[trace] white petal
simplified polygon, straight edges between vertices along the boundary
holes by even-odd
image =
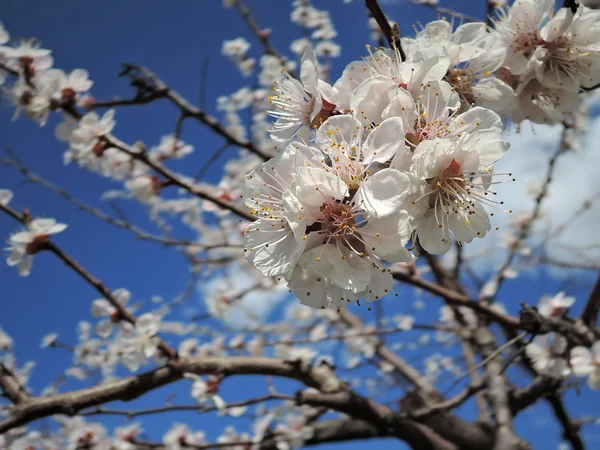
[[[159,331],[160,327],[160,317],[154,314],[150,313],[145,313],[138,318],[135,324],[136,331],[143,336],[153,336]]]
[[[8,266],[14,266],[19,264],[25,256],[26,254],[25,247],[20,245],[16,245],[14,246],[13,246],[7,258],[7,262]]]
[[[399,211],[382,219],[369,219],[368,223],[360,229],[360,234],[372,253],[389,262],[406,262],[407,257],[411,259],[404,247],[410,238],[411,228],[408,214],[404,211]]]
[[[111,335],[112,331],[113,331],[114,325],[110,320],[103,320],[98,323],[95,328],[95,331],[100,337],[107,338]]]
[[[570,353],[570,362],[574,376],[588,376],[594,369],[594,363],[593,359],[592,354],[588,348],[581,346],[577,346],[572,349]]]
[[[131,293],[126,289],[125,288],[121,288],[116,290],[111,294],[115,297],[115,298],[122,306],[126,305],[129,301],[131,297]]]
[[[300,188],[296,190],[295,194],[303,204],[311,206],[318,207],[333,200],[340,200],[344,198],[348,195],[348,188],[345,182],[336,175],[319,168],[305,167],[300,167],[297,171],[296,183]]]
[[[105,299],[97,299],[92,302],[91,312],[93,317],[100,317],[110,315],[116,309]]]
[[[13,243],[22,244],[26,244],[32,241],[35,237],[35,233],[34,233],[27,231],[23,231],[10,236],[9,241],[9,242]]]
[[[13,193],[10,190],[6,189],[0,189],[0,205],[6,206],[10,202],[13,197]]]
[[[379,162],[383,163],[389,161],[399,152],[406,153],[408,150],[404,142],[404,131],[402,118],[397,117],[392,117],[385,120],[370,133],[363,147],[363,163],[367,165],[373,162]]]
[[[475,237],[483,238],[485,235],[491,228],[489,217],[480,205],[476,203],[474,208],[475,214],[461,213],[452,213],[446,216],[447,217],[449,226],[457,240],[460,242],[470,243]]]
[[[364,293],[364,299],[369,302],[380,299],[392,292],[393,284],[393,278],[391,274],[384,269],[380,269],[372,267],[371,270],[371,281]]]
[[[451,242],[447,224],[440,228],[438,222],[435,217],[434,212],[430,209],[418,223],[417,230],[419,242],[426,251],[432,254],[442,254],[450,250]]]
[[[324,122],[318,130],[316,134],[316,143],[319,148],[323,150],[329,149],[332,145],[341,142],[347,143],[349,147],[360,146],[362,139],[362,129],[361,122],[351,115],[340,115],[331,117]]]
[[[390,98],[389,89],[397,87],[388,77],[378,76],[367,80],[355,89],[350,102],[350,108],[358,119],[364,124],[379,123],[382,119],[382,113],[389,103]]]
[[[322,268],[332,269],[327,261],[315,261],[315,252],[308,252],[304,256],[304,260],[299,263],[287,278],[288,282],[288,286],[296,295],[302,304],[319,309],[327,308],[329,301],[327,293],[328,282]],[[313,269],[319,267],[319,271]],[[315,265],[313,266],[313,260]]]
[[[302,83],[307,92],[311,94],[315,95],[317,90],[318,72],[318,68],[316,56],[314,51],[312,47],[308,47],[305,52],[301,60],[300,67],[300,75]]]
[[[24,276],[28,276],[31,272],[32,264],[33,260],[33,256],[29,255],[26,255],[20,262],[18,265],[18,271],[19,275]]]
[[[34,220],[28,225],[31,231],[37,234],[48,234],[48,230],[52,228],[56,224],[56,220],[51,218],[39,218]]]
[[[495,131],[481,130],[469,135],[464,139],[460,141],[459,148],[468,152],[475,151],[479,153],[479,164],[481,169],[487,169],[500,159],[506,152],[509,148],[510,144],[504,140],[501,134]]]
[[[369,214],[374,217],[384,217],[388,215],[396,213],[401,207],[410,189],[410,178],[405,174],[392,168],[388,168],[380,171],[366,180],[360,187],[355,196],[355,200],[358,207],[366,209]]]
[[[58,223],[50,227],[46,230],[46,234],[55,234],[59,233],[63,231],[67,228],[67,225],[66,224]]]
[[[427,122],[432,122],[440,118],[445,119],[448,115],[449,110],[458,108],[460,105],[460,100],[458,95],[449,83],[442,81],[431,81],[424,85],[421,91],[420,101],[425,108]]]
[[[298,241],[287,223],[281,224],[277,221],[273,222],[267,219],[260,219],[247,227],[245,233],[245,244],[246,258],[258,269],[266,276],[275,276],[284,274],[289,272],[293,269],[302,253],[303,249],[303,241]]]

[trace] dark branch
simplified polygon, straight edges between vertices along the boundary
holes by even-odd
[[[395,29],[392,29],[382,9],[377,0],[365,0],[366,6],[379,26],[383,34],[386,38],[391,49],[398,49],[402,62],[406,60],[406,56],[401,45],[399,37],[399,30],[396,25]]]

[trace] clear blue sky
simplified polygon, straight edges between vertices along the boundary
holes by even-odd
[[[200,76],[203,58],[211,58],[206,87],[208,110],[217,115],[215,104],[217,96],[230,94],[246,82],[234,66],[220,55],[221,41],[243,35],[252,43],[251,56],[258,56],[262,48],[233,9],[222,9],[220,0],[207,0],[168,2],[132,0],[96,3],[65,0],[58,2],[6,0],[0,3],[0,18],[13,38],[35,36],[41,40],[44,47],[52,49],[56,67],[69,71],[76,68],[86,68],[95,82],[92,92],[97,99],[107,100],[116,94],[125,97],[130,94],[126,80],[116,77],[123,61],[147,66],[194,103],[199,98]],[[22,176],[0,165],[0,188],[11,188],[16,194],[14,206],[27,206],[36,216],[50,216],[69,224],[69,229],[55,240],[112,289],[127,287],[137,299],[147,299],[154,295],[172,298],[184,288],[189,276],[186,262],[176,251],[148,242],[138,242],[126,231],[115,229],[83,213],[61,199],[35,185],[22,183]],[[36,256],[32,275],[22,280],[13,269],[0,264],[0,325],[16,340],[16,354],[21,362],[33,359],[38,363],[31,384],[38,389],[57,377],[69,363],[70,356],[61,350],[41,351],[39,345],[42,337],[50,331],[59,332],[63,341],[75,342],[75,325],[81,319],[90,320],[90,303],[98,296],[92,289],[49,255]],[[12,149],[32,169],[90,203],[110,211],[99,198],[104,191],[120,187],[106,180],[62,163],[63,145],[52,136],[58,119],[55,115],[43,129],[23,118],[11,123],[12,109],[3,106],[0,110],[0,147]],[[157,103],[149,106],[117,110],[115,135],[129,143],[140,140],[151,146],[174,129],[177,113],[170,105]],[[345,65],[363,54],[368,35],[363,1],[322,0],[314,3],[331,10],[342,47],[342,56],[334,60],[332,75],[337,77]],[[286,54],[290,42],[301,36],[301,31],[289,22],[291,0],[247,0],[260,25],[273,29],[273,43]],[[560,430],[548,425],[549,411],[544,405],[520,416],[517,429],[540,450],[557,448]],[[192,175],[206,158],[222,144],[220,139],[195,123],[187,122],[182,137],[196,147],[196,154],[173,168],[188,169]],[[167,421],[188,421],[215,438],[218,425],[233,421],[203,414],[200,421],[193,413],[148,418],[145,422],[150,438],[159,439]],[[505,301],[514,312],[519,301],[558,289],[561,283],[538,272],[537,277],[504,290]],[[384,8],[392,19],[398,21],[405,32],[411,32],[413,23],[434,20],[435,14],[428,9],[389,0]],[[576,417],[599,412],[596,399],[581,399],[569,393],[569,405]],[[485,12],[484,1],[454,1],[443,4],[483,18]],[[185,401],[185,387],[165,389],[139,402],[137,406],[159,405],[168,392],[180,392],[179,400]],[[224,397],[231,402],[247,398],[246,386],[236,385],[239,380],[227,382]],[[581,283],[571,280],[571,291],[581,303],[590,280],[584,277]],[[128,215],[146,225],[142,208],[130,202],[123,205]],[[6,217],[0,217],[0,241],[16,229],[16,223]],[[591,449],[600,447],[600,432],[590,426],[584,433]],[[400,448],[395,441],[383,441],[380,446],[381,450]],[[334,448],[361,449],[364,443],[330,446]],[[217,167],[209,177],[214,181],[220,179]],[[201,311],[203,302],[197,297],[191,300]],[[110,419],[107,423],[122,423],[120,419]],[[75,382],[66,387],[80,387]]]

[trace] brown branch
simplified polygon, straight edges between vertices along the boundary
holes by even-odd
[[[579,430],[580,426],[572,421],[566,409],[564,404],[558,394],[554,393],[548,397],[548,401],[553,411],[556,418],[563,428],[563,437],[566,441],[570,442],[573,450],[585,450],[585,446],[579,434]]]
[[[409,364],[380,342],[375,343],[375,350],[377,355],[392,365],[397,372],[427,398],[431,396],[438,396],[437,391],[433,385],[415,369]],[[346,309],[341,309],[339,313],[339,319],[353,330],[359,330],[364,331],[364,327],[360,318],[352,314]]]
[[[583,312],[581,316],[581,319],[586,326],[591,327],[596,326],[598,319],[598,315],[600,308],[600,276],[599,276],[591,292],[587,301]]]
[[[112,135],[107,135],[103,137],[110,145],[126,153],[136,159],[141,161],[168,180],[170,184],[184,189],[193,195],[203,199],[211,201],[223,209],[231,211],[239,216],[251,221],[256,220],[246,209],[234,203],[219,198],[204,187],[198,186],[181,178],[176,174],[165,167],[149,159],[146,153],[140,152],[129,146]]]
[[[312,436],[303,442],[303,447],[309,447],[329,443],[343,442],[386,437],[390,437],[390,434],[385,432],[366,422],[349,418],[338,418],[340,419],[324,420],[311,425],[312,432]],[[257,450],[278,450],[276,436],[268,437],[259,443],[252,443]],[[162,443],[156,443],[141,441],[136,441],[137,444],[144,445],[148,449],[165,449]],[[283,435],[278,435],[279,441],[285,440]],[[233,448],[236,444],[232,443],[227,444]]]
[[[194,106],[178,93],[172,89],[152,72],[144,67],[131,64],[124,64],[124,70],[120,73],[130,77],[137,87],[142,86],[144,92],[150,92],[141,96],[137,96],[129,100],[122,100],[103,102],[96,102],[94,107],[109,107],[123,105],[132,105],[143,104],[163,98],[168,100],[180,110],[180,114],[186,118],[194,118],[224,138],[228,144],[243,148],[265,160],[269,159],[271,155],[267,154],[257,147],[252,142],[239,139],[230,133],[221,125],[219,121],[207,113],[202,109]],[[136,100],[137,97],[142,97],[142,103]]]
[[[521,411],[536,403],[538,400],[555,391],[560,387],[561,381],[553,378],[542,376],[536,376],[536,377],[531,384],[524,388],[516,390],[511,393],[509,402],[513,416],[516,415]]]
[[[243,357],[214,357],[182,359],[170,362],[169,365],[138,375],[94,387],[48,397],[34,397],[13,408],[9,417],[0,422],[0,434],[11,429],[41,418],[56,414],[74,415],[83,410],[116,400],[131,401],[148,392],[181,379],[186,372],[201,375],[216,375],[224,378],[237,375],[269,375],[294,379],[324,392],[332,392],[340,389],[342,385],[328,365],[322,365],[314,367],[302,362],[263,357]]]
[[[50,251],[90,285],[98,292],[114,307],[118,314],[115,320],[122,320],[135,325],[136,318],[117,300],[109,289],[82,266],[54,243],[48,239],[40,250]],[[24,214],[20,214],[15,210],[6,205],[0,204],[0,209],[24,225],[27,225],[30,216]],[[165,355],[171,359],[177,359],[177,352],[161,339],[159,343],[159,348]]]
[[[487,385],[481,381],[471,383],[468,387],[454,397],[449,399],[418,410],[410,413],[409,416],[416,419],[422,419],[439,412],[449,411],[460,406],[461,405],[474,395],[482,391]]]
[[[136,235],[139,240],[144,240],[156,242],[168,246],[193,246],[200,247],[200,245],[190,240],[181,240],[171,239],[163,236],[153,235],[146,232],[127,221],[116,219],[89,205],[72,195],[67,191],[46,180],[26,167],[19,161],[15,159],[7,159],[0,157],[0,163],[10,167],[14,168],[24,175],[28,180],[41,186],[48,190],[57,194],[75,206],[82,211],[86,212],[114,226],[127,230]]]
[[[400,42],[399,30],[397,29],[397,25],[395,26],[396,30],[393,30],[389,23],[389,22],[377,0],[365,0],[365,3],[372,16],[376,21],[387,40],[391,49],[398,49],[402,61],[406,61],[406,56]]]
[[[518,318],[505,314],[493,308],[488,304],[484,302],[479,302],[471,299],[467,296],[459,293],[453,290],[432,282],[425,280],[414,274],[405,272],[395,271],[392,274],[396,280],[407,283],[427,291],[444,299],[447,303],[457,306],[464,306],[472,309],[477,312],[481,313],[486,317],[491,320],[509,327],[516,328],[520,328],[520,322]]]
[[[217,406],[208,406],[200,404],[193,404],[191,405],[171,405],[154,408],[138,410],[121,410],[107,409],[100,407],[90,411],[82,411],[79,415],[83,416],[110,415],[124,416],[130,419],[140,416],[149,415],[158,413],[182,411],[194,411],[198,413],[204,413],[218,410]],[[239,402],[229,403],[223,409],[242,407],[275,400],[282,400],[293,401],[295,397],[287,395],[275,393]]]
[[[0,388],[4,396],[10,400],[13,403],[17,405],[21,404],[29,398],[29,394],[17,379],[10,369],[0,362]]]

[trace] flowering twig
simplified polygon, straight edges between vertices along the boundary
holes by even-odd
[[[42,250],[50,251],[83,279],[105,298],[115,309],[118,314],[115,319],[135,324],[136,319],[121,303],[104,284],[90,273],[82,266],[59,247],[48,239],[43,245]],[[24,225],[27,224],[29,216],[25,214],[21,214],[8,206],[0,204],[0,209]],[[171,359],[177,359],[177,352],[165,342],[161,339],[159,343],[159,347],[162,352]]]
[[[241,0],[233,0],[233,5],[244,20],[252,32],[259,40],[263,46],[266,54],[272,55],[278,58],[284,68],[288,60],[274,47],[270,41],[270,30],[264,29],[260,27],[248,9]],[[298,78],[297,74],[293,71],[288,70],[288,73],[294,78]]]
[[[0,157],[0,163],[16,169],[31,181],[57,194],[81,210],[90,214],[110,224],[119,228],[125,229],[136,235],[139,240],[153,241],[168,246],[192,246],[201,247],[201,245],[189,240],[178,240],[156,235],[149,234],[128,221],[116,219],[89,205],[80,200],[65,190],[48,181],[29,169],[19,161],[13,158],[9,159]]]
[[[208,406],[200,404],[195,404],[191,405],[169,405],[155,408],[136,410],[118,410],[99,407],[90,411],[83,411],[79,414],[83,416],[106,415],[113,415],[124,416],[130,419],[140,416],[166,412],[185,411],[194,411],[198,413],[204,413],[218,410],[218,406]],[[295,397],[288,395],[276,393],[238,402],[227,403],[222,409],[242,407],[267,402],[273,400],[282,400],[293,401]]]
[[[131,64],[124,64],[124,68],[120,75],[129,76],[138,87],[142,85],[144,94],[136,95],[133,99],[98,102],[94,102],[93,108],[107,108],[115,106],[130,105],[138,105],[152,102],[159,99],[166,99],[179,108],[181,115],[186,118],[193,118],[205,125],[217,134],[221,136],[231,145],[245,149],[253,153],[266,160],[270,156],[257,147],[251,142],[240,139],[230,133],[221,125],[219,121],[200,108],[194,106],[178,93],[172,89],[152,72],[144,67]]]

